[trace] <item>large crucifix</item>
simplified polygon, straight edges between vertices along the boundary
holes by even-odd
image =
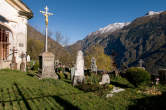
[[[45,35],[46,33],[45,46],[45,52],[47,52],[48,51],[47,46],[48,32],[48,16],[50,16],[54,14],[52,13],[47,12],[49,11],[48,7],[46,5],[45,10],[46,11],[40,11],[45,17],[45,22],[46,28]]]

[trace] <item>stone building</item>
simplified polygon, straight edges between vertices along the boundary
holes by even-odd
[[[25,58],[21,58],[22,53],[23,54],[26,54],[27,50],[27,23],[29,19],[33,17],[33,14],[31,10],[20,0],[0,0],[0,69],[5,68],[10,68],[11,62],[12,60],[13,50],[15,47],[15,56],[17,65],[17,69],[20,69],[20,65],[22,61],[26,62],[26,56]]]

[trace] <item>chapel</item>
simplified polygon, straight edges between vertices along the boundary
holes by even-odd
[[[20,64],[23,62],[27,63],[26,62],[27,44],[27,26],[28,20],[32,18],[33,16],[33,14],[31,10],[20,0],[0,0],[0,69],[6,68],[10,68],[11,66],[12,61],[15,61],[17,65],[16,64],[16,69],[20,70]],[[15,58],[14,60],[13,58],[13,54]]]

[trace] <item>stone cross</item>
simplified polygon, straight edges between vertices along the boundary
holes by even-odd
[[[139,66],[142,67],[143,67],[143,64],[144,62],[141,58],[139,61]]]
[[[15,53],[17,53],[17,51],[14,46],[12,50],[11,48],[12,52],[12,63],[16,63],[16,60]]]
[[[46,34],[45,47],[45,52],[47,52],[47,46],[48,32],[48,16],[50,16],[54,14],[52,13],[47,12],[49,11],[48,7],[46,5],[45,10],[46,11],[40,11],[45,17],[46,30]]]
[[[16,70],[17,69],[17,65],[16,60],[15,53],[17,53],[17,51],[14,46],[12,50],[11,48],[12,52],[12,61],[10,66],[12,70]]]
[[[25,54],[23,52],[21,55],[22,61],[20,65],[20,70],[23,72],[27,71],[26,70],[26,66],[24,60]]]

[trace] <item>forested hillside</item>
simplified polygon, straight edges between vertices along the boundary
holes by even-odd
[[[31,57],[34,60],[38,60],[38,56],[44,51],[44,48],[45,36],[34,28],[32,26],[28,25],[28,36],[27,34],[28,38],[28,53]],[[57,42],[49,37],[48,40],[48,51],[53,52],[55,55],[55,59],[59,59],[63,64],[70,65],[71,61],[72,63],[72,58],[69,52],[67,51],[66,50],[66,49]]]

